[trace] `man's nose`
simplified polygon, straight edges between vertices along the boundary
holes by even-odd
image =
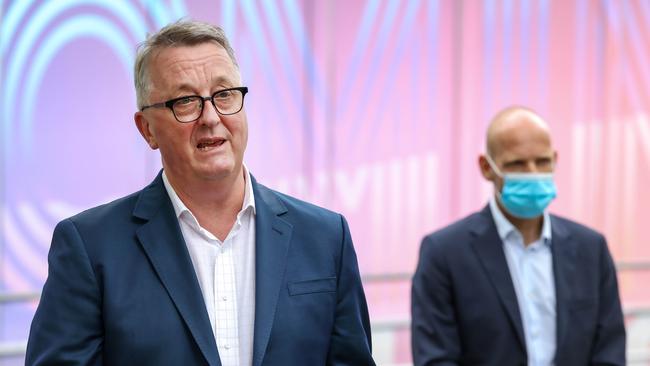
[[[215,105],[213,104],[211,99],[206,99],[208,100],[204,100],[203,111],[202,109],[201,115],[197,121],[201,124],[207,125],[218,124],[220,121],[220,115],[217,111]]]

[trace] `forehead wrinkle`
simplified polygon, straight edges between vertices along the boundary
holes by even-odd
[[[170,89],[176,90],[183,89],[197,90],[207,84],[211,89],[215,84],[222,83],[234,84],[236,79],[239,79],[237,69],[227,55],[222,55],[219,51],[215,50],[203,56],[188,58],[184,55],[175,54],[161,63],[156,71],[161,70],[158,74],[157,80],[152,80],[152,84],[161,90]],[[158,59],[162,53],[162,49],[156,56]]]
[[[209,70],[208,73],[211,74],[207,76],[205,81],[212,86],[224,86],[231,87],[235,86],[236,79],[225,75],[221,73],[214,73],[213,70]]]
[[[173,79],[169,86],[169,89],[184,91],[185,90],[195,92],[199,92],[199,89],[206,87],[206,85],[211,93],[215,87],[224,88],[234,87],[236,83],[233,80],[233,78],[227,77],[219,73],[215,73],[211,71],[201,70],[183,70],[178,73],[179,76]]]

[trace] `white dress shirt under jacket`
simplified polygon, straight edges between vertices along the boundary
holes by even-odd
[[[172,203],[197,276],[213,331],[222,365],[227,366],[252,365],[255,301],[255,201],[249,172],[244,166],[245,192],[243,204],[235,223],[223,242],[199,225],[198,220],[179,198],[163,170],[163,181]]]
[[[542,231],[540,238],[527,246],[524,245],[523,236],[505,217],[498,206],[493,195],[489,203],[490,209],[500,237],[502,241],[505,255],[516,294],[523,323],[529,366],[548,366],[553,364],[556,348],[556,298],[551,246],[551,222],[548,213],[544,211]]]

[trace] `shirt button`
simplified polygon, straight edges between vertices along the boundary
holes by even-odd
[[[230,348],[230,345],[226,344],[225,346],[224,344],[224,348],[227,350],[231,349]]]
[[[222,301],[227,301],[227,297],[225,296],[223,296],[222,299]]]

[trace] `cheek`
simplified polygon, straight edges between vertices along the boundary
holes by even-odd
[[[497,177],[493,181],[494,187],[496,191],[501,192],[503,187],[503,181],[502,179]]]
[[[244,123],[243,130],[242,135],[243,133],[242,142],[242,148],[245,149],[247,145],[248,135],[248,127],[247,123]]]
[[[156,133],[156,140],[162,152],[163,151],[179,151],[185,149],[189,146],[189,143],[192,132],[192,126],[187,126],[178,124],[179,126],[172,125],[164,128],[160,128]]]
[[[224,125],[229,131],[237,142],[239,149],[244,150],[247,144],[248,134],[248,127],[247,122],[245,117],[238,119],[233,119],[228,121],[224,121]]]

